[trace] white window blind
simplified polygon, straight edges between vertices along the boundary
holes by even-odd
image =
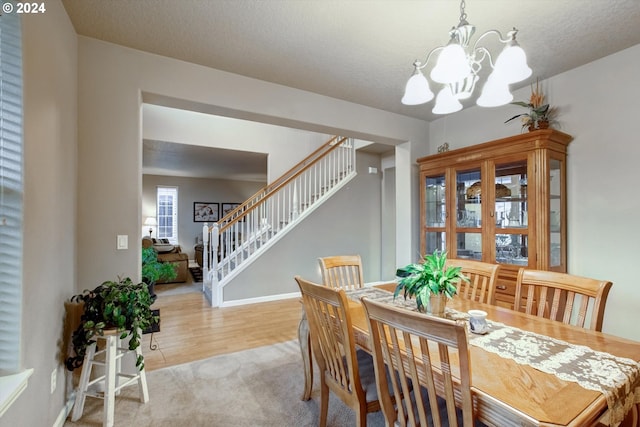
[[[22,288],[23,181],[22,100],[22,68],[20,15],[13,13],[0,15],[0,375],[6,375],[18,372],[21,367],[20,358]]]
[[[157,206],[158,238],[166,238],[173,244],[178,244],[178,187],[158,187],[157,189]]]

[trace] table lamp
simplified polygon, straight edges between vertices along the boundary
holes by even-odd
[[[153,231],[153,227],[157,226],[157,222],[155,217],[147,217],[144,222],[145,227],[146,226],[149,226],[149,234],[151,238],[151,236]]]

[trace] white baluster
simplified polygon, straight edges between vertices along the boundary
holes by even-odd
[[[292,212],[292,219],[295,220],[298,218],[299,214],[299,204],[297,186],[297,179],[294,183],[293,190],[293,198],[292,205],[293,203]]]

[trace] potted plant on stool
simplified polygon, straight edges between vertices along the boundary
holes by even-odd
[[[427,312],[436,316],[443,316],[447,299],[453,297],[457,292],[457,283],[461,280],[469,282],[468,278],[462,274],[460,267],[446,267],[447,252],[435,251],[432,255],[424,255],[424,263],[410,264],[397,270],[396,274],[399,278],[394,294],[394,299],[403,291],[404,297],[415,297],[418,310]]]
[[[71,297],[71,303],[80,303],[83,307],[79,325],[72,335],[72,344],[75,356],[69,356],[65,362],[67,369],[71,371],[81,366],[88,346],[96,341],[96,337],[104,335],[105,329],[112,328],[121,333],[120,338],[124,339],[130,336],[129,343],[129,350],[134,350],[140,346],[141,332],[149,328],[158,321],[158,317],[153,314],[151,308],[152,300],[145,282],[135,283],[128,277],[117,281],[106,281],[92,290],[86,290],[82,293]],[[136,361],[136,366],[140,369],[144,368],[143,357],[139,356]]]

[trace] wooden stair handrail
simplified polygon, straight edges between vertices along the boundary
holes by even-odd
[[[338,143],[331,145],[339,136],[335,136],[321,146],[273,182],[256,193],[239,206],[232,210],[217,222],[220,226],[219,233],[221,234],[257,207],[263,202],[271,197],[280,189],[314,165],[317,161],[342,145],[349,138],[343,137]],[[264,193],[264,195],[260,198],[259,203],[255,203],[251,207],[247,207],[250,201]],[[234,214],[238,215],[234,219],[230,219]],[[210,232],[213,226],[212,224],[209,228]],[[323,151],[322,156],[317,156]],[[314,161],[309,161],[315,157]],[[242,214],[237,214],[242,210]]]

